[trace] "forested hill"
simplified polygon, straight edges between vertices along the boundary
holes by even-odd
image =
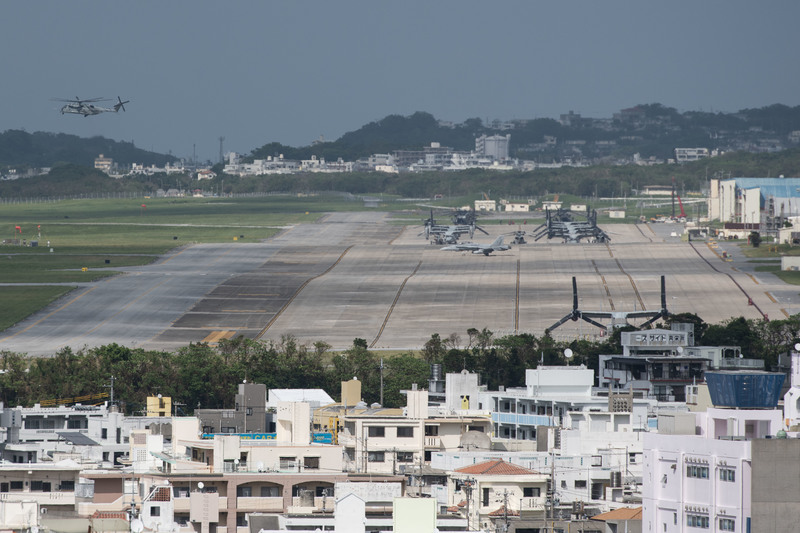
[[[136,148],[132,142],[116,141],[99,136],[88,138],[83,138],[73,135],[42,132],[29,133],[21,130],[7,130],[0,134],[0,169],[12,166],[25,166],[32,168],[51,167],[69,163],[92,167],[95,159],[100,153],[122,165],[129,165],[133,163],[162,166],[167,162],[174,162],[177,158]]]
[[[467,151],[475,148],[475,138],[481,135],[511,135],[510,154],[513,158],[561,160],[565,157],[608,162],[638,154],[642,157],[672,158],[676,147],[702,147],[727,151],[773,151],[789,147],[788,137],[791,132],[800,130],[800,106],[793,107],[777,104],[755,109],[747,109],[732,113],[689,111],[684,113],[657,103],[638,105],[607,118],[589,118],[573,113],[562,116],[563,120],[544,118],[486,122],[479,118],[470,118],[459,124],[446,123],[425,112],[417,112],[408,116],[390,115],[345,134],[335,141],[315,143],[305,147],[293,147],[274,142],[255,149],[248,159],[264,159],[282,154],[289,159],[309,159],[312,155],[334,161],[339,158],[350,161],[373,154],[390,153],[395,150],[420,150],[434,141],[456,150]]]

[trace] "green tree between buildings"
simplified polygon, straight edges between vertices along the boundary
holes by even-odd
[[[441,364],[445,373],[467,371],[480,374],[482,382],[494,391],[500,386],[514,387],[525,386],[525,369],[542,365],[584,365],[597,371],[599,355],[621,353],[621,328],[599,342],[581,340],[558,342],[548,335],[539,337],[527,333],[496,338],[490,330],[470,328],[466,333],[466,344],[462,346],[460,335],[433,334],[419,354],[408,352],[382,357],[369,350],[365,339],[356,338],[351,347],[341,352],[333,352],[326,342],[300,343],[290,335],[276,341],[257,341],[241,337],[222,341],[216,348],[204,343],[191,344],[173,352],[151,351],[114,344],[74,352],[68,347],[47,358],[31,358],[12,352],[0,352],[0,398],[6,406],[29,406],[42,401],[106,392],[112,375],[115,379],[115,396],[128,414],[142,414],[148,396],[160,394],[171,397],[181,407],[180,414],[189,414],[198,408],[231,408],[239,384],[246,381],[265,384],[268,388],[323,388],[336,399],[340,393],[340,383],[356,377],[362,382],[362,398],[368,405],[380,401],[381,364],[383,360],[384,404],[388,407],[402,407],[406,401],[401,391],[410,390],[415,383],[425,389],[430,375],[430,364]],[[776,368],[780,354],[789,352],[800,337],[800,315],[773,321],[733,318],[715,325],[707,325],[697,315],[686,313],[670,316],[663,326],[676,322],[694,323],[696,344],[711,346],[740,346],[745,357],[765,360],[766,369]],[[566,348],[573,350],[574,357],[569,361],[563,356]]]

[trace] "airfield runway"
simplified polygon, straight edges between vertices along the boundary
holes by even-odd
[[[134,347],[173,351],[192,342],[214,343],[237,336],[276,341],[289,334],[302,343],[326,342],[335,349],[350,348],[355,338],[364,338],[372,349],[419,349],[435,332],[445,338],[454,333],[466,340],[468,328],[489,329],[499,336],[524,331],[538,336],[572,310],[572,275],[577,279],[579,307],[582,311],[657,311],[660,307],[660,275],[666,278],[667,309],[672,313],[694,312],[711,324],[733,317],[781,319],[800,311],[799,291],[770,274],[754,273],[752,264],[738,259],[735,247],[724,249],[707,242],[682,242],[671,233],[682,229],[674,224],[603,226],[613,240],[607,244],[567,244],[550,241],[524,244],[490,256],[442,251],[419,236],[420,227],[393,225],[390,213],[362,213],[331,213],[313,224],[297,225],[262,243],[195,244],[175,250],[151,265],[119,269],[124,274],[79,287],[61,300],[0,335],[0,350],[47,357],[68,346],[74,350],[113,343]],[[556,339],[597,338],[601,330],[583,321],[568,321],[552,332]],[[489,236],[476,234],[475,241],[488,242],[515,227],[487,225]],[[735,256],[732,262],[723,257],[723,250]]]

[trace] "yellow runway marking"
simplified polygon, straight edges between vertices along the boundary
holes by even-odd
[[[789,318],[790,316],[790,314],[783,308],[781,308],[781,312],[785,315],[786,318]]]
[[[227,339],[232,338],[236,331],[213,331],[208,335],[204,338],[202,342],[210,344],[218,343],[221,339]]]
[[[769,298],[772,303],[778,303],[776,299],[768,292],[765,291],[765,295]]]

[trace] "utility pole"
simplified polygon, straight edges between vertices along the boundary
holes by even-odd
[[[504,524],[505,522],[504,529],[504,533],[508,532],[509,526],[508,501],[508,490],[504,488],[503,494]]]
[[[383,358],[381,358],[380,361],[380,405],[383,406],[384,404],[384,365]]]
[[[115,402],[114,397],[114,383],[116,378],[112,375],[110,378],[110,384],[105,387],[110,389],[110,398],[109,405],[110,407],[114,406]]]
[[[546,520],[553,520],[555,515],[554,511],[555,499],[555,468],[554,453],[551,451],[551,463],[550,482],[548,487],[545,510]],[[545,531],[547,527],[545,524]]]
[[[467,526],[466,530],[470,530],[470,520],[471,516],[470,513],[472,493],[474,487],[475,479],[473,478],[468,478],[464,480],[463,488],[466,494],[466,504]]]

